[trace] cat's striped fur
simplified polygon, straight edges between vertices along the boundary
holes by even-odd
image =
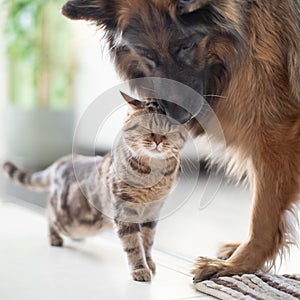
[[[182,126],[171,124],[167,119],[155,101],[138,101],[124,94],[123,96],[131,107],[124,124],[121,136],[114,150],[110,153],[103,157],[70,156],[60,159],[47,169],[36,173],[31,173],[20,170],[10,162],[4,164],[4,169],[9,177],[18,183],[37,191],[48,190],[50,194],[47,206],[49,225],[50,243],[54,246],[63,246],[62,236],[66,236],[76,240],[98,233],[108,226],[116,225],[118,235],[122,242],[131,268],[133,279],[140,281],[151,281],[151,271],[155,272],[155,265],[151,257],[151,250],[159,211],[177,176],[179,169],[179,150],[183,147],[187,137],[187,133]]]

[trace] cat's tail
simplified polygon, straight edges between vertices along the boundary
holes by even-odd
[[[50,188],[51,182],[51,172],[52,168],[50,166],[48,169],[38,172],[28,172],[20,169],[12,163],[10,162],[6,162],[3,166],[4,173],[16,183],[20,185],[24,186],[32,190],[39,192],[46,191]]]

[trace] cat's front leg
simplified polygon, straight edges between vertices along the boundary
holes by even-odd
[[[63,240],[58,231],[53,224],[52,225],[50,220],[49,223],[49,239],[51,246],[56,247],[62,247],[63,245]]]
[[[147,264],[145,257],[143,243],[142,245],[141,227],[139,224],[122,222],[115,220],[117,227],[117,231],[118,235],[122,242],[123,248],[127,255],[129,265],[131,269],[131,274],[134,280],[139,281],[151,281],[151,272]]]
[[[156,221],[151,221],[153,222],[142,223],[141,226],[143,242],[146,260],[148,265],[152,272],[154,274],[156,270],[156,266],[152,258],[152,256],[151,252],[154,240],[155,232],[156,227],[157,223]]]

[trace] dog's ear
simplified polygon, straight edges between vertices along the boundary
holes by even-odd
[[[179,15],[191,13],[195,11],[208,4],[211,0],[178,0],[178,11]]]
[[[67,17],[74,20],[84,20],[93,21],[97,23],[97,25],[102,26],[109,30],[113,30],[116,29],[118,21],[117,10],[117,0],[70,0],[62,7],[62,14]]]

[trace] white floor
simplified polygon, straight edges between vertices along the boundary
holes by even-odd
[[[130,280],[124,256],[119,244],[107,234],[103,237],[93,238],[81,243],[67,242],[64,248],[52,248],[48,245],[45,219],[43,215],[29,208],[25,208],[14,203],[0,203],[0,221],[1,235],[0,246],[1,250],[0,263],[0,299],[11,300],[29,299],[33,300],[48,299],[91,299],[142,299],[146,300],[159,299],[184,299],[193,298],[210,299],[194,290],[184,262],[181,271],[178,265],[171,262],[169,266],[164,266],[168,261],[172,261],[172,257],[155,250],[155,256],[158,263],[157,274],[151,284],[137,283]]]
[[[250,207],[250,199],[248,190],[223,184],[219,190],[214,201],[205,209],[199,211],[199,190],[194,194],[184,206],[159,223],[155,246],[154,257],[158,265],[157,273],[151,284],[136,283],[130,279],[124,255],[117,239],[113,233],[109,232],[97,237],[78,243],[67,241],[65,247],[60,249],[49,247],[47,237],[47,227],[43,209],[19,200],[13,200],[9,197],[0,198],[0,299],[7,300],[38,300],[42,299],[73,300],[81,299],[140,300],[202,299],[213,299],[194,290],[189,272],[194,258],[199,255],[214,256],[218,242],[235,241],[246,239]],[[300,273],[299,251],[292,249],[290,258],[278,272],[283,273]],[[182,197],[187,193],[188,184],[186,189],[182,188],[175,196]]]

